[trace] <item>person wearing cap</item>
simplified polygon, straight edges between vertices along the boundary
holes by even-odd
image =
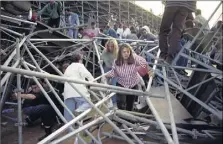
[[[171,64],[173,59],[174,59],[178,51],[179,41],[181,39],[181,35],[183,30],[186,19],[191,12],[195,12],[196,10],[196,1],[174,1],[166,0],[165,5],[165,10],[162,19],[160,28],[159,39],[159,46],[161,51],[160,58],[164,60],[168,63]],[[169,40],[168,38],[169,35]]]

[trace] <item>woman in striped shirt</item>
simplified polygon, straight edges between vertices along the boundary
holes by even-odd
[[[117,58],[113,64],[112,69],[106,76],[108,78],[112,78],[116,77],[117,79],[117,86],[133,89],[137,89],[140,82],[140,77],[138,73],[142,68],[146,68],[147,67],[147,63],[145,59],[137,55],[133,54],[133,52],[131,46],[128,44],[122,44],[119,48],[118,54]],[[136,96],[134,95],[126,95],[126,110],[131,111],[133,107],[133,104],[136,98]],[[121,109],[120,105],[117,106]]]

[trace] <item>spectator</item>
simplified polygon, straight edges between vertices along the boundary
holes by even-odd
[[[143,26],[142,29],[142,34],[139,39],[142,40],[151,41],[155,41],[157,39],[156,36],[151,33],[149,27],[147,26]]]
[[[165,61],[170,64],[173,62],[172,61],[177,53],[179,43],[186,19],[189,13],[194,12],[195,12],[196,8],[196,1],[166,1],[165,9],[162,20],[160,28],[159,39],[159,46],[161,51],[160,58],[165,60]],[[168,34],[169,36],[169,47],[168,46]],[[171,32],[170,36],[169,34],[171,30]],[[171,25],[172,27],[172,32],[171,29]]]
[[[90,38],[97,37],[99,35],[100,31],[100,29],[98,28],[96,28],[96,23],[95,22],[91,22],[91,28],[86,30],[85,30],[84,34],[84,38]]]
[[[59,27],[60,21],[61,5],[61,3],[60,2],[56,2],[53,0],[51,0],[50,3],[49,3],[46,5],[44,7],[41,11],[38,12],[38,16],[42,15],[43,14],[44,14],[50,17],[50,19],[48,21],[48,26],[53,27],[57,27],[55,28]]]
[[[66,13],[68,16],[68,23],[69,27],[75,27],[80,25],[79,18],[77,14],[70,11],[70,9],[66,9]],[[70,28],[68,32],[68,36],[72,38],[76,39],[78,35],[78,29]]]
[[[101,55],[101,59],[100,63],[104,64],[104,72],[106,73],[112,69],[112,66],[114,61],[117,57],[118,49],[118,44],[116,40],[115,39],[111,39],[107,41],[105,45],[105,49],[103,51]],[[117,107],[117,103],[116,96],[113,96],[112,99],[113,104],[116,108]],[[117,79],[113,78],[111,80],[111,84],[114,85],[116,85]]]
[[[137,89],[138,87],[139,82],[140,84],[141,79],[138,73],[138,70],[142,67],[146,68],[147,64],[145,60],[139,56],[134,58],[133,53],[131,46],[128,44],[122,44],[119,49],[117,58],[114,63],[111,71],[108,72],[106,76],[107,78],[111,77],[112,78],[116,77],[117,79],[117,86],[133,89]],[[133,104],[136,98],[136,96],[134,95],[126,95],[126,110],[131,111],[133,108]],[[117,104],[120,109],[124,109],[123,108],[120,104],[120,94],[118,94],[117,99]]]
[[[118,36],[115,30],[113,29],[108,25],[106,26],[107,34],[107,35],[113,37],[114,38],[118,38]]]
[[[138,38],[136,34],[136,29],[134,27],[130,27],[131,34],[128,34],[126,38],[126,39],[137,40],[138,40]]]
[[[205,23],[207,21],[201,14],[201,10],[199,9],[197,9],[195,13],[196,16],[194,20],[195,24],[199,27],[202,27]],[[208,23],[204,29],[204,32],[208,32],[210,29],[209,25]]]
[[[123,30],[122,39],[126,39],[127,35],[131,34],[131,32],[127,25],[126,24],[123,26]]]
[[[78,38],[81,39],[83,38],[84,34],[84,29],[83,28],[79,28],[78,33]]]
[[[54,110],[51,106],[48,101],[42,93],[40,89],[37,85],[32,82],[31,81],[31,86],[26,94],[21,94],[21,96],[24,100],[22,105],[23,111],[26,116],[25,120],[30,127],[33,123],[34,122],[40,118],[43,124],[43,126],[45,130],[45,135],[39,138],[38,140],[40,141],[52,133],[52,127],[54,120],[55,122],[56,114]],[[62,108],[58,101],[53,94],[54,93],[48,92],[48,94],[51,98],[52,100],[59,108],[61,110],[60,108]],[[47,88],[45,83],[42,83],[46,91],[47,91]]]
[[[118,35],[120,39],[122,39],[123,29],[123,24],[119,24],[119,28],[117,30],[117,35]]]
[[[66,82],[65,81],[64,88],[64,100],[65,104],[68,108],[70,110],[73,112],[79,113],[84,111],[90,107],[89,103],[75,90],[71,86],[71,85]],[[90,72],[86,69],[82,63],[82,55],[78,53],[74,55],[73,62],[72,64],[68,66],[64,73],[65,78],[66,77],[73,78],[80,80],[85,80],[85,79],[89,80],[89,81],[94,79]],[[72,83],[76,88],[87,96],[88,99],[90,99],[90,95],[88,91],[86,86],[82,84],[76,84]],[[64,110],[64,115],[67,121],[69,121],[73,119],[71,115],[67,112],[69,111]]]

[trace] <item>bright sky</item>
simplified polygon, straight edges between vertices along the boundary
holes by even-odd
[[[202,10],[202,16],[208,19],[217,6],[220,2],[221,1],[197,1],[197,8]],[[136,4],[148,10],[152,9],[153,13],[156,15],[162,14],[164,10],[164,5],[162,5],[161,1],[135,1]],[[218,10],[210,21],[209,24],[210,28],[211,27],[215,24],[219,17],[222,21],[222,14],[221,16],[222,10],[222,6],[220,6]]]

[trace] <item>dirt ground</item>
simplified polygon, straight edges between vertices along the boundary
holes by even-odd
[[[7,122],[7,123],[4,127],[3,125],[1,131],[2,137],[2,144],[18,144],[18,128],[19,127],[15,126],[15,123],[7,119],[3,118],[2,121],[3,122]],[[23,144],[35,144],[38,142],[38,138],[44,135],[45,134],[44,129],[43,130],[40,126],[40,122],[38,123],[37,121],[37,124],[35,126],[31,127],[25,127],[24,125],[22,132],[23,130]],[[128,144],[124,141],[123,141],[115,139],[106,139],[101,142],[104,144]],[[75,137],[72,137],[64,141],[60,144],[74,144]],[[102,131],[105,132],[111,132],[112,130],[111,126],[107,125],[104,125]],[[86,142],[90,143],[90,139],[88,136],[84,136],[82,132],[82,137]],[[16,111],[12,114],[10,114],[10,116],[16,118],[17,113]],[[55,124],[54,128],[53,126],[54,131],[59,128],[59,124]],[[93,133],[94,136],[97,137],[98,132],[96,129]],[[94,113],[96,112],[91,112],[89,116],[96,114]],[[64,133],[59,136],[65,135],[65,133]]]
[[[18,130],[16,126],[14,126],[14,123],[9,121],[8,121],[7,125],[2,127],[2,131],[1,129],[2,135],[2,144],[17,144],[18,142]],[[28,127],[23,127],[23,140],[24,144],[34,144],[38,142],[38,138],[44,135],[44,131],[39,125],[35,125],[37,126],[26,128]],[[103,144],[128,144],[124,141],[113,139],[105,139],[104,141],[103,139]],[[73,137],[71,138],[66,140],[62,143],[60,144],[74,144],[74,141],[75,137]],[[110,130],[112,129],[108,126],[104,126],[105,131],[109,131],[110,128]],[[89,138],[87,137],[82,137],[87,141],[89,141]],[[97,132],[96,130],[93,134],[96,136]],[[54,126],[54,130],[56,128],[57,126]]]

